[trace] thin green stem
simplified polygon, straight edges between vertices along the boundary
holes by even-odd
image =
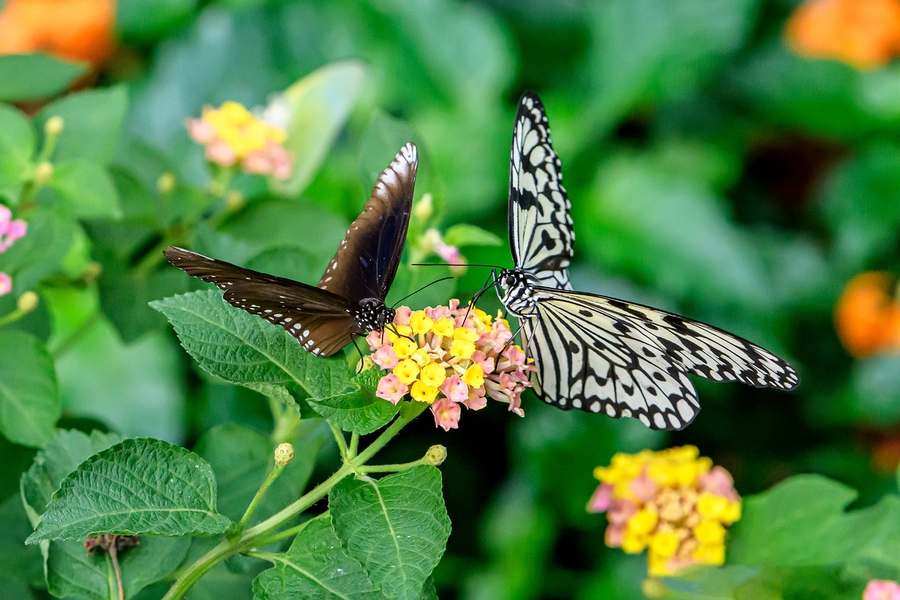
[[[329,511],[325,511],[319,515],[300,524],[290,528],[281,531],[269,537],[267,537],[256,541],[256,547],[263,547],[278,541],[298,535],[302,531],[311,523],[319,519],[327,518],[329,514]]]
[[[26,315],[29,311],[23,311],[17,308],[11,312],[6,315],[0,317],[0,327],[16,321]]]
[[[356,457],[358,452],[358,446],[360,437],[359,433],[352,433],[349,447],[348,456],[351,459]]]
[[[343,432],[340,428],[330,422],[329,425],[335,438],[341,456],[344,461],[349,459],[348,453],[348,449],[345,438]]]
[[[373,473],[396,472],[402,471],[420,465],[426,464],[424,456],[423,458],[413,461],[407,463],[364,466],[359,467],[359,471],[363,473]]]
[[[273,564],[277,564],[281,560],[279,554],[272,553],[268,552],[248,551],[243,554],[249,557],[255,558],[269,562]]]
[[[136,274],[145,276],[149,274],[159,265],[164,262],[165,258],[163,251],[174,243],[169,235],[164,235],[162,239],[148,252],[135,268]]]
[[[280,475],[285,466],[276,464],[255,495],[237,526],[230,537],[237,537],[243,530],[261,500],[268,489]]]
[[[100,312],[95,312],[84,320],[78,327],[50,349],[50,352],[54,359],[57,359],[67,351],[84,335],[95,325],[100,318]]]

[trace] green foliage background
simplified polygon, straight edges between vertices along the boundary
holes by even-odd
[[[111,430],[126,437],[151,436],[196,449],[215,465],[215,437],[271,430],[270,410],[264,396],[207,375],[182,351],[169,324],[147,303],[201,286],[157,259],[163,231],[182,231],[182,242],[204,254],[309,282],[316,281],[379,172],[406,140],[420,147],[417,199],[431,192],[442,226],[475,223],[505,239],[509,144],[517,98],[524,89],[537,90],[546,104],[573,209],[577,254],[572,276],[574,287],[671,309],[745,336],[787,358],[801,372],[802,386],[792,394],[696,381],[704,409],[690,428],[670,435],[649,431],[636,422],[558,411],[528,396],[522,420],[496,406],[463,416],[458,432],[436,431],[426,414],[387,448],[385,462],[412,461],[433,443],[447,445],[449,458],[440,469],[453,533],[433,580],[440,598],[635,598],[646,569],[644,559],[604,548],[605,518],[583,511],[594,484],[590,471],[617,452],[691,443],[733,473],[740,494],[757,494],[794,474],[815,472],[859,490],[858,496],[833,482],[798,480],[793,502],[835,497],[812,510],[837,538],[861,529],[840,521],[840,510],[850,503],[896,514],[896,466],[873,460],[875,449],[900,438],[900,359],[890,354],[856,362],[838,344],[831,321],[835,300],[851,276],[870,269],[900,270],[900,64],[862,73],[837,62],[800,59],[782,43],[784,20],[797,3],[791,0],[413,1],[120,0],[117,26],[124,44],[92,90],[64,96],[34,115],[34,130],[13,107],[0,106],[0,196],[15,203],[40,144],[40,127],[50,114],[64,115],[67,127],[56,148],[54,177],[40,193],[27,237],[0,258],[0,269],[14,274],[14,294],[0,298],[0,316],[14,310],[16,296],[32,288],[42,296],[38,310],[0,331],[0,383],[12,381],[21,367],[12,357],[35,337],[47,344],[20,359],[56,366],[42,384],[62,400],[62,427]],[[234,181],[248,201],[238,212],[188,228],[207,207],[199,191],[210,183],[202,152],[186,135],[184,120],[228,99],[254,106],[318,68],[347,59],[357,60],[365,79],[338,81],[330,91],[332,107],[349,101],[346,127],[308,133],[322,142],[321,167],[277,193],[249,176]],[[858,597],[865,577],[898,578],[900,566],[859,551],[851,570],[834,570],[834,557],[816,556],[794,564],[758,554],[744,533],[735,551],[743,565],[697,584],[711,590],[751,589],[749,597],[800,598],[816,581],[825,597]],[[56,414],[36,424],[0,412],[0,510],[10,515],[3,527],[23,529],[18,479],[51,436]],[[0,98],[25,101],[64,89],[42,80],[23,91],[5,72],[26,67],[0,62]],[[226,589],[251,594],[253,569],[236,561],[214,579]],[[393,299],[444,273],[403,269],[392,291]],[[471,262],[511,264],[506,247],[470,247],[463,250]],[[319,440],[308,448],[322,457],[311,477],[321,481],[337,464],[332,446]],[[472,267],[456,284],[455,295],[464,300],[482,285],[487,272]],[[452,289],[437,287],[413,299],[415,306],[445,302]],[[0,574],[13,591],[41,574],[14,570]],[[165,197],[155,187],[160,174],[175,174],[176,189]],[[90,260],[103,265],[98,279],[84,276]],[[59,66],[53,77],[71,79],[81,72]],[[485,296],[483,308],[495,310],[499,302]],[[20,556],[2,542],[0,556]],[[765,537],[765,518],[752,535]],[[195,597],[216,594],[212,583]]]

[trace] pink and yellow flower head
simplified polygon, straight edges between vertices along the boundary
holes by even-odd
[[[870,580],[863,593],[863,600],[900,600],[900,585],[896,581],[884,580]]]
[[[651,576],[669,575],[692,564],[723,564],[725,557],[725,528],[741,517],[741,500],[734,488],[730,474],[720,466],[713,466],[710,458],[700,457],[696,446],[684,446],[656,452],[646,450],[636,454],[615,454],[609,466],[595,469],[594,476],[602,482],[587,505],[588,512],[606,512],[609,522],[606,534],[606,545],[621,548],[627,553],[638,553],[648,549],[648,571]]]
[[[204,107],[201,119],[188,119],[187,126],[191,139],[205,146],[207,160],[224,167],[230,167],[237,164],[245,172],[254,174],[271,175],[279,179],[287,179],[291,173],[291,163],[289,154],[283,145],[287,136],[285,130],[275,126],[249,112],[245,107],[238,103],[229,101],[222,104],[221,108]]]
[[[519,346],[510,343],[512,334],[505,320],[493,318],[477,308],[461,307],[456,299],[447,306],[430,307],[415,312],[406,307],[400,307],[396,312],[393,325],[384,331],[371,332],[366,339],[372,352],[372,360],[380,368],[391,372],[383,377],[375,395],[395,403],[408,391],[413,401],[429,403],[437,425],[447,430],[457,427],[463,405],[472,410],[484,408],[488,397],[508,404],[510,410],[522,417],[521,394],[530,384],[527,373],[535,368],[526,364],[525,355]]]
[[[25,236],[27,232],[27,224],[25,221],[18,219],[13,220],[11,210],[0,203],[0,253],[4,253],[7,250],[17,241]]]

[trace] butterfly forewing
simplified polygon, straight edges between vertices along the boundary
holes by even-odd
[[[414,144],[408,143],[401,149],[387,169],[382,172],[362,213],[351,225],[345,237],[317,286],[358,302],[364,298],[385,298],[397,271],[406,237],[417,171],[417,150]]]
[[[240,267],[227,262],[214,259],[177,247],[170,247],[165,252],[166,258],[174,265],[195,277],[214,284],[224,291],[224,300],[234,306],[282,327],[298,340],[304,348],[315,354],[331,355],[351,342],[353,334],[366,334],[355,327],[353,312],[357,309],[344,298],[313,286]]]
[[[509,233],[511,249],[516,266],[533,276],[540,285],[570,289],[567,269],[573,254],[574,235],[570,213],[570,203],[562,183],[561,163],[552,146],[548,120],[542,103],[536,95],[527,92],[520,101],[513,132],[510,167],[509,216]]]

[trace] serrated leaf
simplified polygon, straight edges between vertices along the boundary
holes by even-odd
[[[124,85],[111,88],[88,90],[68,95],[42,109],[35,118],[35,124],[42,130],[45,122],[54,115],[63,118],[64,128],[57,140],[56,148],[52,159],[56,162],[78,159],[106,165],[111,160],[119,140],[122,124],[127,110],[128,100]]]
[[[57,163],[54,167],[53,174],[47,184],[48,188],[53,190],[54,198],[63,209],[71,215],[80,218],[117,218],[121,217],[117,190],[110,176],[101,165],[78,159]]]
[[[729,562],[739,564],[794,566],[828,565],[858,561],[868,564],[882,564],[900,570],[900,497],[886,495],[877,505],[845,513],[845,508],[857,497],[856,492],[847,486],[818,475],[797,475],[763,493],[745,499],[743,503],[743,517],[732,529],[732,542],[729,547]]]
[[[11,102],[46,98],[64,90],[77,78],[88,72],[88,65],[84,63],[65,62],[45,54],[10,54],[0,57],[0,101]]]
[[[34,151],[35,139],[32,125],[22,113],[14,108],[0,104],[0,195],[6,195],[11,202],[18,202],[21,187],[30,171],[30,162]]]
[[[399,410],[399,406],[376,396],[375,392],[379,381],[386,373],[378,369],[374,368],[363,372],[349,380],[349,390],[330,397],[310,399],[309,404],[318,413],[331,423],[346,431],[365,435],[374,432],[392,420]]]
[[[451,226],[444,235],[444,240],[447,244],[459,247],[470,246],[501,246],[505,243],[501,238],[490,232],[473,225],[463,224]]]
[[[376,480],[369,478],[345,478],[334,487],[329,495],[329,508],[335,531],[344,543],[347,553],[361,563],[372,580],[388,598],[418,598],[425,582],[442,557],[450,531],[450,523],[441,493],[441,474],[434,466],[419,466]]]
[[[368,578],[359,562],[349,557],[341,546],[341,542],[332,529],[329,518],[317,518],[311,522],[297,535],[288,551],[275,557],[276,565],[260,574],[253,583],[254,600],[285,600],[300,598],[312,600],[341,599],[375,600],[384,597]]]
[[[218,512],[236,521],[241,518],[246,508],[273,467],[273,454],[276,444],[271,438],[247,427],[232,423],[212,428],[202,436],[194,451],[208,461],[216,475],[218,494]],[[250,525],[269,517],[301,496],[312,472],[321,448],[333,438],[330,429],[319,418],[301,422],[299,435],[290,440],[294,444],[295,454],[294,458],[268,490],[253,515]]]
[[[276,189],[288,195],[299,195],[307,186],[318,169],[328,150],[344,123],[361,92],[369,70],[362,62],[353,60],[327,65],[308,75],[284,91],[284,99],[289,103],[291,115],[287,128],[288,136],[284,146],[292,153],[293,172],[289,179],[275,183]]]
[[[348,367],[343,357],[322,358],[314,356],[303,350],[297,341],[282,328],[227,304],[218,291],[200,291],[152,302],[151,306],[165,315],[172,324],[183,346],[198,362],[203,369],[218,377],[268,395],[284,390],[290,390],[306,396],[327,397],[342,391],[346,384]]]
[[[3,375],[0,381],[0,432],[11,441],[31,447],[44,446],[53,436],[55,425],[61,414],[62,410],[53,360],[40,340],[22,332],[8,330],[0,332],[0,371]]]
[[[104,552],[97,552],[88,556],[82,543],[76,541],[50,542],[47,560],[47,588],[52,595],[58,597],[86,597],[92,600],[106,600],[119,597],[114,568],[108,555]],[[184,559],[191,545],[190,537],[167,538],[148,536],[141,536],[139,544],[120,553],[118,557],[126,598],[133,598],[146,586],[171,574]]]
[[[126,440],[89,458],[67,477],[53,497],[36,530],[25,542],[34,543],[47,539],[82,540],[94,535],[109,533],[127,535],[213,535],[224,532],[230,524],[229,520],[216,512],[216,484],[211,467],[198,456],[181,447],[159,440],[145,438]]]

